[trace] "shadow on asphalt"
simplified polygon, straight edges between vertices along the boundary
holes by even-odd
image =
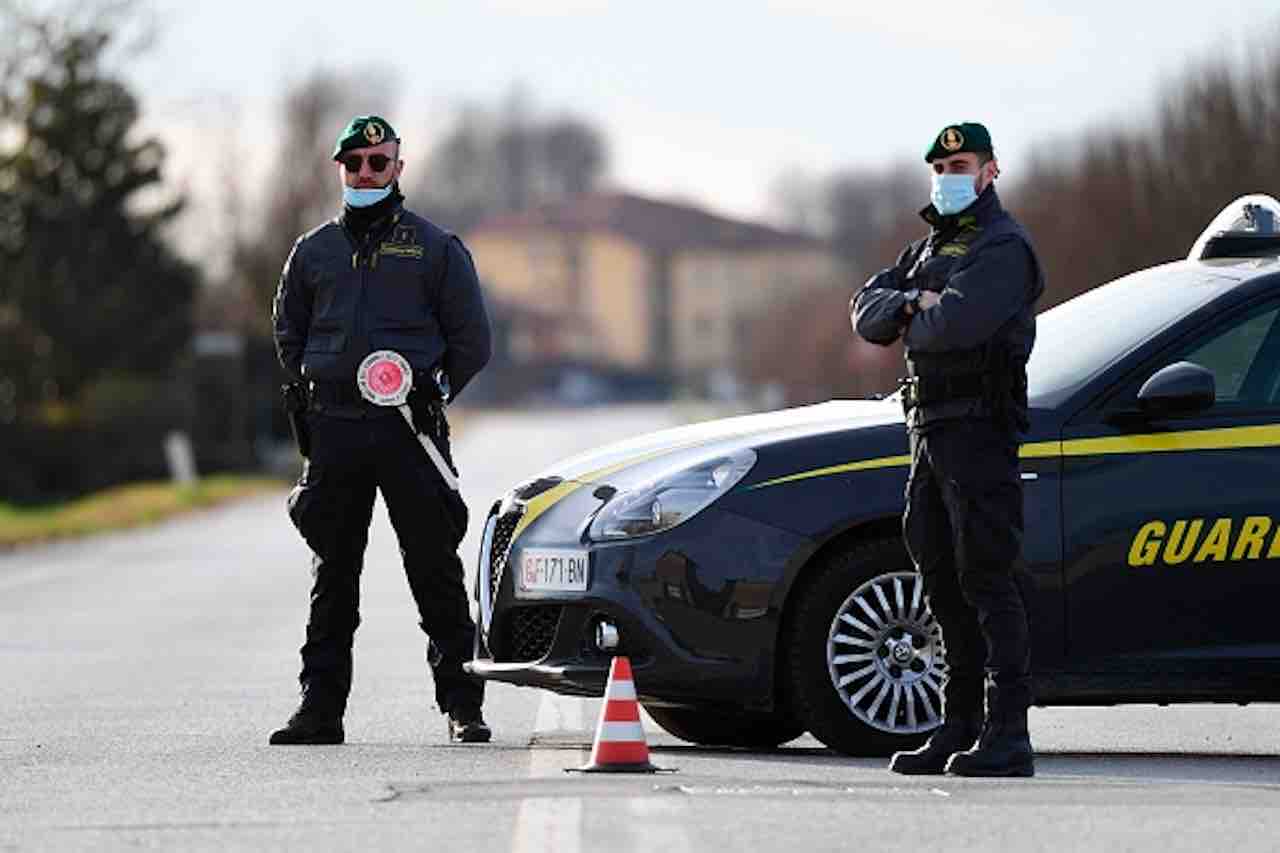
[[[594,777],[614,780],[590,796],[634,795],[635,791],[669,793],[717,793],[723,788],[744,796],[792,796],[776,786],[796,788],[795,796],[841,796],[889,791],[907,797],[941,788],[949,795],[984,796],[1008,789],[1009,780],[958,779],[950,776],[904,777],[888,772],[886,757],[847,757],[821,747],[797,746],[764,751],[666,744],[650,746],[654,764],[678,775],[657,777],[644,774]],[[1280,791],[1280,755],[1130,751],[1090,752],[1045,751],[1037,754],[1036,779],[1019,781],[1014,787],[1032,798],[1070,796],[1104,804],[1112,801],[1165,803],[1168,797],[1196,798],[1208,789],[1237,791],[1242,803],[1274,802]],[[390,775],[401,779],[390,784],[386,802],[404,798],[467,799],[483,788],[486,800],[531,797],[523,772],[511,777],[511,760],[541,752],[544,772],[548,766],[568,771],[582,764],[591,746],[586,739],[553,743],[432,744],[388,742],[354,743],[299,752],[299,760],[319,766],[355,762],[361,765],[386,761]],[[420,756],[441,750],[471,750],[472,778],[468,782],[429,780],[433,766],[429,758],[415,771],[403,763],[407,754]],[[551,773],[556,783],[540,780],[536,796],[582,795],[583,776]],[[495,778],[486,769],[503,768]]]
[[[1269,785],[1280,788],[1280,754],[1134,752],[1037,752],[1037,775],[1065,778],[1125,779],[1221,783],[1226,782]],[[837,765],[871,769],[885,769],[887,760],[883,757],[853,757],[843,756],[821,747],[784,747],[768,751],[691,746],[652,746],[650,751],[658,755],[731,758],[740,761],[831,767]]]
[[[1037,777],[1064,780],[1078,779],[1247,784],[1280,788],[1280,754],[1185,753],[1132,751],[1082,752],[1041,751],[1037,753]],[[887,757],[846,757],[823,747],[784,747],[768,750],[688,745],[649,745],[656,762],[658,756],[666,757],[666,762],[677,766],[680,759],[722,759],[780,766],[825,768],[844,767],[866,770],[881,770],[887,767]],[[531,744],[496,741],[490,744],[350,743],[347,748],[357,746],[366,750],[399,752],[405,749],[437,749],[511,753],[535,750],[574,753],[590,752],[591,743],[576,738]]]
[[[1280,754],[1215,754],[1128,752],[1107,752],[1091,753],[1068,752],[1037,754],[1037,771],[1057,776],[1083,778],[1130,778],[1142,780],[1159,779],[1163,781],[1207,782],[1232,782],[1269,785],[1280,788]]]

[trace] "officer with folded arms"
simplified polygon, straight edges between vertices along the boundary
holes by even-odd
[[[487,742],[491,734],[482,717],[483,683],[461,670],[473,652],[474,631],[457,550],[467,526],[467,508],[457,490],[443,406],[457,396],[491,356],[490,328],[472,259],[459,239],[404,208],[398,182],[403,166],[398,135],[384,118],[371,115],[354,118],[340,133],[333,155],[344,200],[340,215],[298,238],[283,269],[274,303],[274,336],[280,363],[306,389],[305,410],[294,426],[306,434],[309,458],[289,501],[289,515],[313,552],[313,581],[301,672],[301,704],[284,727],[271,734],[271,744],[328,744],[344,742],[343,718],[352,679],[352,643],[357,625],[360,577],[376,490],[381,491],[400,545],[405,572],[420,616],[439,709],[447,715],[450,740]],[[395,408],[374,405],[361,394],[356,375],[367,355],[384,350],[396,352],[411,369],[413,389],[408,401],[414,427],[433,443],[437,463]]]
[[[932,176],[931,204],[920,213],[931,229],[928,236],[906,247],[894,266],[873,276],[855,296],[850,309],[855,330],[865,339],[881,346],[904,341],[908,374],[902,389],[912,457],[903,535],[943,634],[949,673],[944,690],[944,721],[921,750],[895,754],[889,768],[902,774],[955,774],[969,776],[1033,776],[1034,758],[1027,727],[1027,710],[1032,701],[1026,573],[1019,563],[1023,530],[1021,479],[1018,464],[1019,434],[1027,429],[1026,365],[1035,336],[1034,304],[1044,290],[1043,272],[1027,233],[1002,207],[993,184],[999,172],[988,130],[978,123],[945,126],[924,155]],[[988,681],[984,720],[984,667]]]

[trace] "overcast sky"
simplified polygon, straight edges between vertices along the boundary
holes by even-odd
[[[234,119],[242,148],[272,138],[274,108],[284,84],[320,67],[359,71],[377,66],[392,72],[404,118],[388,116],[405,138],[406,160],[421,159],[453,107],[466,100],[494,103],[519,82],[542,112],[574,111],[599,123],[613,144],[612,182],[634,191],[691,199],[728,213],[766,217],[770,182],[784,169],[796,166],[818,174],[846,166],[875,166],[900,157],[919,158],[930,137],[949,121],[982,120],[990,127],[1006,178],[1016,175],[1032,149],[1106,123],[1147,117],[1160,86],[1203,59],[1224,53],[1238,55],[1264,32],[1280,44],[1280,14],[1275,0],[1190,3],[1113,0],[933,3],[842,0],[755,0],[609,3],[598,0],[475,0],[468,2],[304,2],[152,0],[161,22],[160,41],[129,72],[143,100],[147,124],[170,142],[171,172],[205,200],[214,185],[218,149]]]

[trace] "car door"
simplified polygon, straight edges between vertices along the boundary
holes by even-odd
[[[1062,494],[1068,666],[1096,674],[1124,672],[1134,695],[1199,695],[1239,681],[1239,676],[1280,658],[1280,634],[1273,616],[1280,585],[1280,305],[1274,297],[1218,317],[1133,370],[1103,398],[1104,402],[1071,420],[1064,429]],[[1155,418],[1138,414],[1137,391],[1155,371],[1181,360],[1200,365],[1213,373],[1216,397],[1210,407],[1194,412]],[[1146,682],[1131,675],[1140,672],[1152,676]]]

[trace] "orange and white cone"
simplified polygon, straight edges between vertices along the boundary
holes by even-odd
[[[639,708],[629,659],[625,656],[616,656],[612,661],[603,704],[596,731],[590,763],[576,770],[584,772],[652,773],[662,770],[650,763],[649,752],[639,714]]]

